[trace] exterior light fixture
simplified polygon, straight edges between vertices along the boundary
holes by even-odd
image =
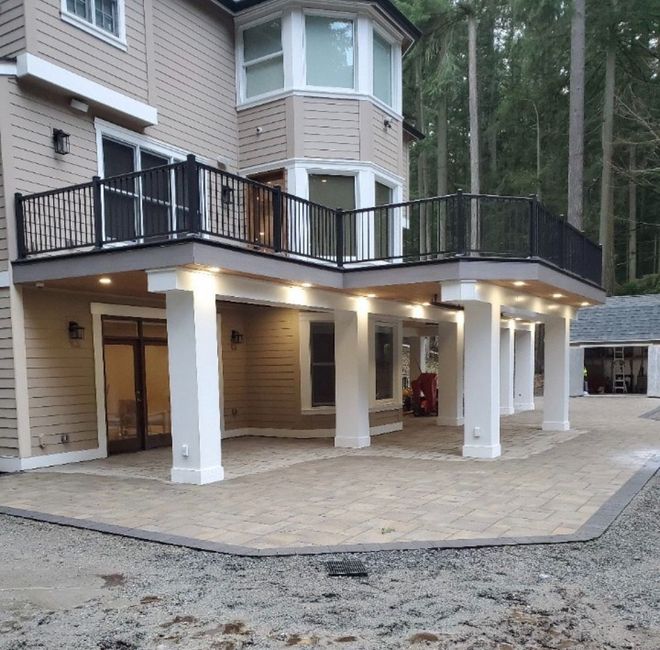
[[[581,303],[581,306],[584,307],[590,306],[590,303],[586,301]]]
[[[112,283],[112,279],[108,277],[102,277],[99,279],[99,283],[103,285],[109,285]]]
[[[61,129],[53,129],[53,141],[54,149],[57,154],[65,155],[70,153],[70,135]]]
[[[240,344],[243,343],[244,339],[244,335],[237,330],[232,330],[230,340],[232,346],[235,346]]]
[[[364,297],[372,299],[377,297],[375,293],[369,293]]]
[[[514,280],[513,285],[517,287],[521,287],[526,286],[527,283],[523,281],[515,281]]]
[[[221,189],[221,202],[226,205],[231,205],[234,201],[234,189],[224,184]]]
[[[312,283],[308,282],[303,282],[301,286],[304,288],[311,288],[313,286]]]
[[[77,323],[76,321],[69,321],[68,326],[68,335],[70,340],[83,340],[84,336],[85,328]]]
[[[552,293],[552,298],[557,299],[563,298],[564,296],[564,294],[560,293],[554,293],[553,295]]]
[[[208,267],[208,271],[212,273],[217,273],[221,272],[221,269],[218,267]]]

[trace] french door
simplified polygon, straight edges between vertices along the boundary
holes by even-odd
[[[163,321],[146,321],[139,319],[113,319],[104,319],[104,354],[106,415],[108,450],[110,454],[144,450],[171,444],[171,423],[169,393],[168,352],[166,339],[160,337],[166,332]]]

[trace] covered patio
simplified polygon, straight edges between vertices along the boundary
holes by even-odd
[[[540,410],[502,418],[503,454],[497,461],[461,457],[462,427],[439,427],[433,418],[406,418],[403,431],[374,437],[370,447],[362,449],[334,448],[331,440],[272,439],[249,437],[223,441],[226,481],[198,487],[168,482],[171,458],[167,450],[158,450],[4,476],[0,480],[0,509],[12,513],[170,543],[241,553],[321,552],[340,549],[362,550],[484,543],[507,543],[556,536],[569,538],[595,530],[594,517],[615,516],[612,502],[625,486],[656,467],[660,452],[660,426],[656,420],[639,417],[658,405],[643,397],[573,399],[572,408],[573,429],[564,433],[542,431]]]

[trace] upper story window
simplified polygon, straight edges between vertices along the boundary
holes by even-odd
[[[355,85],[355,29],[353,20],[325,16],[307,15],[305,21],[306,73],[306,82],[308,86],[331,88],[342,88],[353,89]]]
[[[113,44],[120,46],[125,45],[124,8],[124,0],[62,0],[61,13],[63,19]]]
[[[393,105],[393,49],[392,45],[374,30],[373,37],[373,95],[389,106]]]
[[[281,20],[278,18],[243,30],[243,58],[245,99],[251,98],[284,88],[284,77],[283,54],[281,31]]]

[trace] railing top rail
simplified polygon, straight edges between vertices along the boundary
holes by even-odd
[[[109,183],[117,181],[129,180],[133,178],[137,178],[145,175],[151,173],[174,170],[175,169],[183,167],[185,165],[185,161],[160,166],[152,167],[146,169],[108,177],[102,177],[99,181],[103,184]]]
[[[93,181],[64,187],[27,194],[21,194],[21,200],[25,202],[29,200],[41,198],[47,196],[52,196],[60,193],[73,192],[79,190],[91,188],[93,185]]]
[[[358,214],[371,212],[377,210],[394,209],[428,203],[431,203],[440,200],[446,200],[454,198],[458,195],[456,194],[450,194],[446,195],[442,195],[421,199],[417,199],[409,201],[390,204],[386,204],[364,208],[360,208],[352,210],[345,210],[343,214]]]

